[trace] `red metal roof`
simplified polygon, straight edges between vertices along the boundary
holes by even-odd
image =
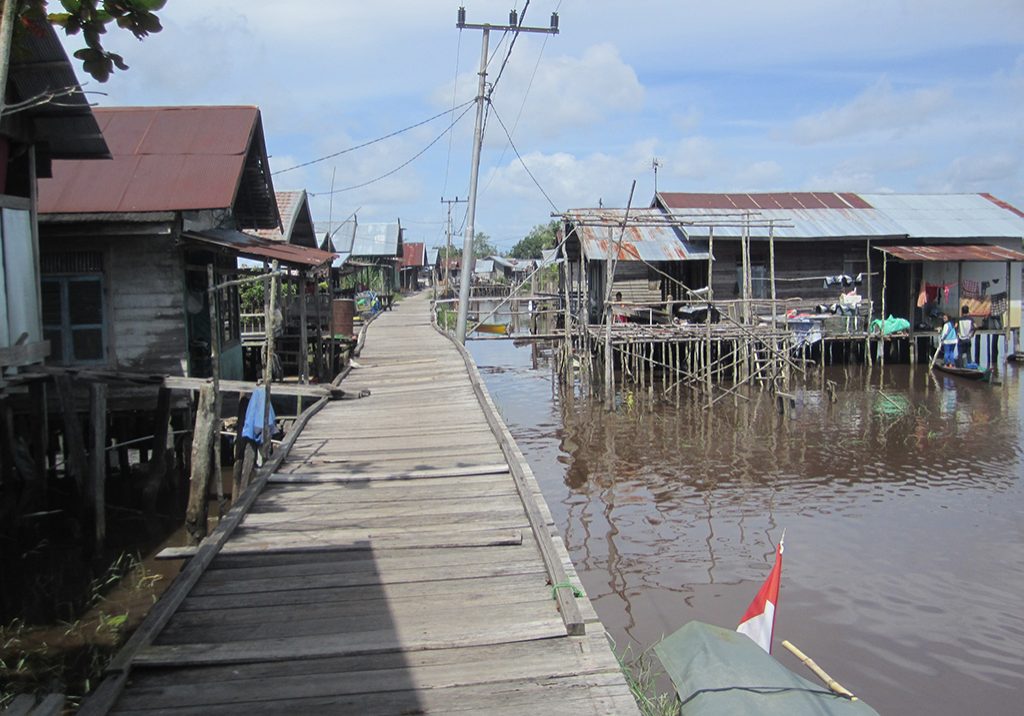
[[[269,240],[237,231],[220,229],[183,233],[184,238],[231,249],[241,255],[260,259],[277,260],[285,264],[317,267],[328,264],[336,258],[336,254],[318,249]]]
[[[401,264],[401,268],[418,268],[425,265],[425,245],[421,242],[403,243],[403,254]]]
[[[930,246],[897,246],[877,247],[883,252],[903,261],[939,261],[948,262],[971,261],[1024,261],[1024,252],[993,245],[932,245]]]
[[[866,209],[872,207],[856,194],[823,192],[739,193],[714,194],[710,193],[669,193],[661,192],[659,196],[667,209],[733,209],[739,211],[750,211],[780,209]]]
[[[241,184],[248,154],[260,123],[258,107],[166,107],[96,108],[94,112],[113,157],[113,161],[54,161],[53,178],[39,181],[39,209],[41,213],[126,213],[231,208]]]

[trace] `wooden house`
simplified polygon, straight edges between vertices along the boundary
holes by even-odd
[[[282,228],[269,168],[259,108],[249,106],[211,107],[152,107],[96,109],[96,116],[113,158],[107,162],[56,161],[52,178],[40,182],[40,235],[43,299],[50,308],[43,325],[55,364],[154,374],[203,377],[211,375],[211,342],[218,341],[222,378],[243,377],[237,287],[216,292],[218,323],[214,331],[210,320],[208,267],[212,267],[217,284],[237,275],[237,256],[310,267],[323,265],[331,256],[316,249],[263,239],[241,231]]]
[[[345,222],[324,242],[323,249],[336,253],[338,257],[334,262],[336,293],[350,293],[370,290],[379,295],[383,301],[390,301],[390,297],[400,287],[399,270],[403,254],[403,231],[400,222],[386,223],[361,223],[354,219]]]
[[[798,311],[812,311],[838,303],[841,294],[856,291],[863,299],[863,312],[876,317],[892,314],[929,333],[936,309],[959,313],[965,286],[980,312],[993,306],[1004,309],[998,328],[1020,327],[1021,243],[1024,236],[1024,212],[988,194],[868,194],[821,192],[743,194],[660,193],[655,196],[653,205],[677,223],[688,238],[711,242],[714,259],[711,287],[715,300],[769,299],[773,253],[776,297]],[[941,287],[941,297],[918,303],[918,297]],[[743,246],[747,243],[749,282],[744,283]]]
[[[0,127],[0,319],[0,371],[42,363],[52,350],[43,333],[44,305],[40,291],[38,226],[36,221],[37,201],[37,179],[50,177],[53,160],[78,160],[84,162],[110,158],[109,152],[87,100],[81,91],[70,63],[51,26],[44,23],[33,31],[18,32],[15,36],[16,52],[12,52],[4,92],[4,111]]]
[[[419,281],[426,265],[426,255],[425,244],[421,242],[404,242],[403,251],[400,267],[400,285],[403,290],[411,291],[419,289]]]
[[[601,323],[606,293],[613,298],[621,293],[621,302],[631,304],[637,309],[686,298],[679,284],[695,287],[705,282],[708,253],[706,242],[691,240],[656,208],[629,211],[628,225],[623,231],[622,224],[627,217],[624,209],[573,209],[565,214],[565,240],[557,258],[564,259],[561,292],[567,292],[578,316],[582,305],[590,323]],[[607,291],[608,273],[612,272],[612,289]]]

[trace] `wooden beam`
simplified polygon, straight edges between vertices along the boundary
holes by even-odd
[[[200,391],[195,423],[192,448],[190,493],[185,523],[187,531],[193,544],[198,544],[207,534],[207,509],[208,499],[207,495],[211,473],[211,453],[215,436],[214,393],[212,384],[205,384]]]
[[[107,421],[107,385],[100,383],[94,383],[89,385],[90,399],[90,423],[92,439],[91,450],[91,475],[89,495],[93,503],[94,511],[93,515],[95,544],[97,548],[103,547],[106,534],[105,491],[107,459],[106,453]]]
[[[63,419],[63,431],[67,460],[64,472],[74,479],[81,495],[86,494],[85,487],[86,466],[87,464],[84,439],[81,426],[75,408],[72,380],[68,374],[55,376],[55,384],[61,408]]]

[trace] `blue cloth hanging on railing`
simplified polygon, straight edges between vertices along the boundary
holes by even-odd
[[[241,437],[250,439],[259,444],[263,444],[263,433],[264,407],[266,399],[266,389],[262,386],[253,391],[247,408]],[[273,435],[276,418],[272,403],[269,409],[268,426],[269,432]]]

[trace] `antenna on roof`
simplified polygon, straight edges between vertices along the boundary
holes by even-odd
[[[662,165],[662,160],[656,157],[652,158],[652,167],[654,174],[654,193],[657,194],[658,193],[657,182],[657,178],[658,170]]]

